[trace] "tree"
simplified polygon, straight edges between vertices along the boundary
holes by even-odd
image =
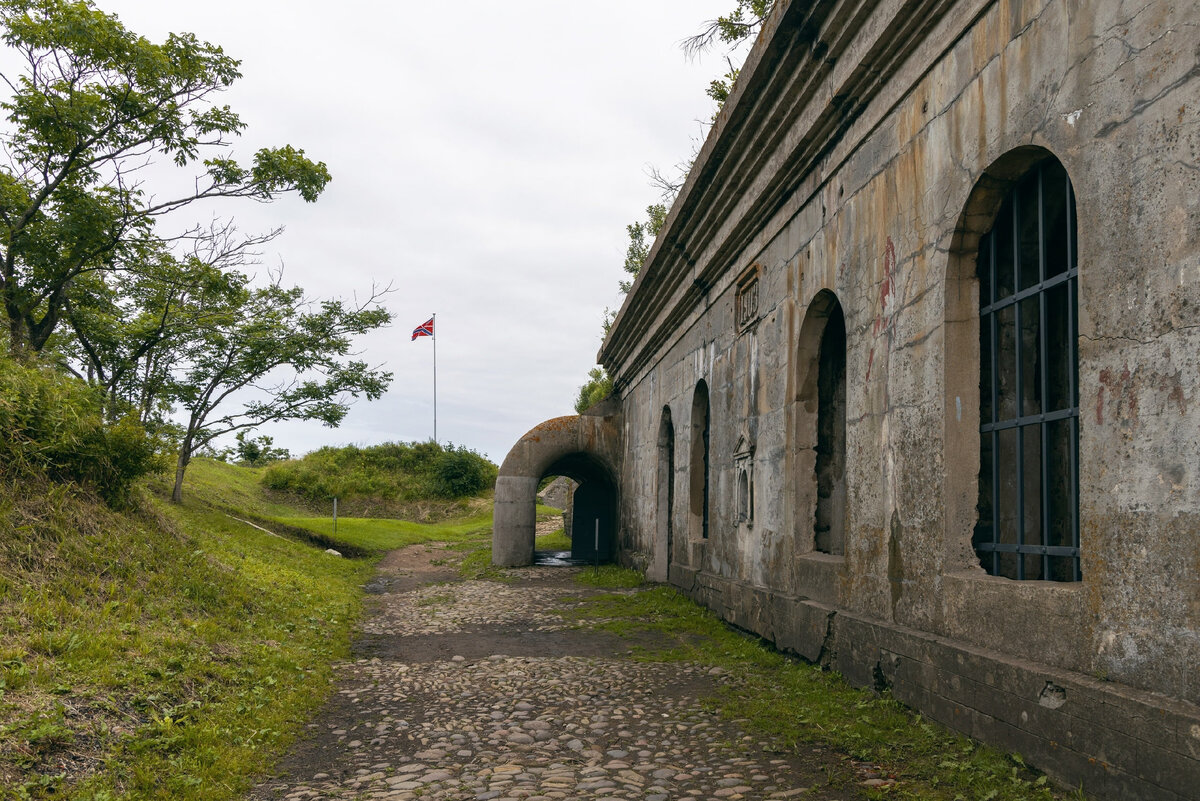
[[[390,313],[376,304],[383,292],[373,292],[364,303],[348,305],[339,300],[308,301],[300,288],[283,288],[277,275],[266,287],[252,288],[244,275],[239,293],[181,348],[179,366],[172,370],[167,393],[187,417],[180,441],[172,501],[181,502],[185,471],[194,453],[220,436],[284,419],[316,420],[335,427],[347,413],[349,400],[361,396],[378,400],[392,375],[349,358],[352,338],[390,322]],[[237,410],[226,408],[239,399],[243,402]],[[280,368],[288,368],[287,375],[281,375]]]
[[[638,275],[676,197],[681,189],[694,160],[694,156],[671,169],[677,176],[673,178],[652,165],[648,172],[651,184],[661,191],[661,202],[646,207],[646,219],[627,225],[629,241],[623,270],[634,278]],[[707,22],[701,32],[683,41],[682,47],[688,56],[695,57],[721,43],[731,50],[758,33],[774,4],[774,0],[738,0],[735,8],[728,14]],[[740,71],[726,53],[729,71],[720,78],[712,80],[706,94],[717,103],[717,113],[728,98]],[[620,285],[621,293],[627,293],[632,286],[632,280],[621,280]]]
[[[142,249],[140,268],[118,271],[111,276],[87,275],[77,279],[85,290],[64,304],[66,331],[56,338],[54,350],[63,356],[66,368],[102,391],[109,420],[133,413],[151,431],[163,427],[171,407],[166,393],[171,367],[181,359],[181,349],[194,333],[221,319],[244,296],[245,276],[239,271],[254,254],[249,248],[272,240],[280,231],[257,237],[238,237],[232,223],[216,223],[193,237],[191,253],[180,259],[161,246]]]
[[[589,380],[580,387],[578,396],[574,407],[577,413],[582,414],[589,408],[608,397],[612,393],[613,387],[612,379],[602,367],[595,367],[589,371]]]
[[[653,165],[648,170],[651,185],[661,190],[660,202],[647,206],[645,219],[627,225],[628,242],[623,268],[630,278],[619,282],[620,292],[627,295],[640,272],[694,161],[694,152],[692,157],[675,165],[671,170],[672,177]],[[775,0],[736,0],[736,5],[730,13],[707,22],[699,33],[685,40],[681,45],[686,55],[695,57],[713,48],[719,43],[732,50],[749,38],[757,35],[774,5]],[[580,413],[609,395],[612,390],[612,380],[601,366],[589,371],[589,380],[581,386],[575,405],[576,411]],[[729,71],[720,78],[712,80],[705,93],[718,104],[713,119],[729,96],[740,71],[726,53]],[[606,338],[615,318],[615,313],[605,308],[602,326]]]
[[[646,210],[646,219],[626,226],[629,239],[623,270],[631,276],[629,281],[623,280],[619,283],[622,294],[628,292],[646,260],[653,244],[666,219],[668,207],[662,203],[649,205]]]
[[[236,436],[236,452],[238,461],[252,467],[256,467],[279,461],[290,459],[289,449],[273,447],[273,437],[265,435],[258,437],[249,438],[246,431],[239,431]]]
[[[684,40],[681,46],[687,56],[694,57],[710,50],[718,43],[733,49],[749,38],[757,35],[774,5],[774,0],[736,0],[736,5],[730,13],[705,23],[703,29],[698,33]]]
[[[125,29],[116,17],[97,10],[89,0],[0,0],[0,23],[4,41],[22,62],[19,72],[0,72],[12,95],[1,104],[10,125],[1,137],[8,162],[0,167],[0,295],[11,354],[21,359],[46,347],[70,303],[81,304],[116,272],[152,266],[144,257],[157,249],[156,221],[164,215],[204,199],[236,197],[268,201],[280,193],[294,191],[311,203],[331,179],[326,168],[291,146],[259,149],[250,165],[241,165],[224,151],[245,125],[229,107],[212,104],[213,97],[240,77],[239,62],[190,34],[173,34],[157,45]],[[136,172],[157,157],[167,157],[180,169],[199,163],[204,168],[190,190],[176,196],[158,198],[145,191]]]

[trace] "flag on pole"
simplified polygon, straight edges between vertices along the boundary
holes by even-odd
[[[412,341],[415,341],[419,337],[424,336],[428,336],[432,337],[434,334],[434,319],[431,319],[414,329],[412,333]]]

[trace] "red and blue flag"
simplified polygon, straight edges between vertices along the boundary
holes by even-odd
[[[434,319],[431,319],[414,329],[412,335],[412,341],[415,341],[419,337],[424,336],[428,336],[432,337],[434,334]]]

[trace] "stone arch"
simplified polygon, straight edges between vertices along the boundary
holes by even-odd
[[[697,382],[693,397],[690,425],[689,484],[689,534],[693,539],[706,540],[710,533],[710,513],[711,471],[710,458],[711,414],[708,384],[702,379]]]
[[[795,494],[797,550],[801,553],[816,551],[837,555],[844,553],[846,525],[846,361],[847,343],[844,313],[835,293],[826,289],[818,292],[808,306],[797,343],[798,414],[795,428],[797,461]]]
[[[675,431],[669,406],[663,406],[657,446],[658,457],[656,513],[657,517],[656,534],[651,578],[670,582],[670,566],[674,559],[675,536],[674,515],[675,477],[676,464],[675,457]]]
[[[527,565],[533,561],[536,515],[535,503],[538,483],[546,475],[564,475],[580,483],[575,495],[572,540],[586,528],[593,530],[598,520],[603,537],[603,559],[610,560],[615,556],[616,542],[620,436],[619,401],[610,399],[589,410],[586,414],[551,419],[530,430],[513,446],[500,468],[496,484],[493,533],[493,564],[504,567]]]
[[[980,349],[978,256],[981,239],[992,229],[1000,208],[1020,179],[1040,163],[1051,159],[1061,162],[1054,153],[1044,147],[1029,145],[1009,150],[990,164],[972,187],[950,240],[946,272],[944,310],[944,477],[946,570],[981,570],[971,543],[977,516],[980,445]]]

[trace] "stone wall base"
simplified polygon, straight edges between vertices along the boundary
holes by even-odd
[[[1062,784],[1101,798],[1128,801],[1183,801],[1200,798],[1200,708],[1172,698],[1048,666],[842,610],[804,598],[791,597],[673,564],[670,582],[735,625],[773,641],[779,649],[835,670],[856,686],[890,691],[898,700],[926,716],[1002,750],[1015,752]]]

